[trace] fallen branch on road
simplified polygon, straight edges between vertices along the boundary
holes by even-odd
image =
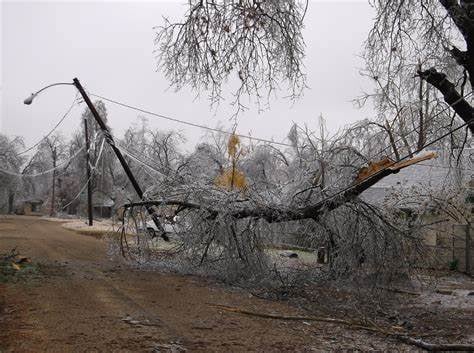
[[[208,304],[211,306],[225,311],[238,313],[250,316],[272,319],[294,321],[310,321],[325,322],[337,324],[342,324],[354,328],[369,331],[376,332],[380,332],[385,334],[389,334],[389,332],[374,326],[367,326],[357,322],[343,319],[332,318],[328,317],[304,316],[291,316],[272,314],[264,313],[260,313],[256,312],[224,305],[216,304]]]
[[[210,304],[208,305],[222,310],[246,315],[255,317],[259,317],[269,319],[296,321],[310,321],[325,322],[346,325],[353,329],[357,329],[362,330],[379,333],[391,337],[395,338],[405,343],[430,351],[474,351],[474,344],[442,344],[428,343],[422,340],[407,336],[406,333],[401,333],[398,328],[393,327],[387,330],[379,327],[373,323],[369,326],[353,321],[327,317],[305,316],[289,316],[256,312],[220,304]]]
[[[409,291],[402,289],[397,288],[393,288],[378,286],[379,289],[396,293],[400,294],[404,294],[416,296],[418,296],[422,293],[417,292]]]
[[[420,339],[416,339],[411,337],[402,336],[395,337],[404,343],[410,344],[428,351],[463,351],[470,352],[474,351],[474,344],[437,344],[429,343],[425,342]]]

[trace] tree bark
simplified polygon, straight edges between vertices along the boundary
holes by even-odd
[[[13,214],[14,212],[14,201],[15,193],[14,191],[10,189],[8,192],[8,214]]]
[[[439,0],[458,29],[461,33],[465,41],[467,50],[463,52],[456,47],[451,48],[451,54],[458,64],[464,67],[469,74],[469,79],[472,87],[474,87],[474,19],[471,0],[461,0],[460,2],[457,0]]]
[[[423,148],[426,140],[425,138],[426,134],[425,119],[424,120],[425,115],[423,111],[423,80],[420,76],[419,85],[418,96],[419,102],[418,112],[419,114],[419,129],[417,145],[417,149],[420,150]],[[420,62],[418,71],[422,71],[422,67]],[[425,114],[428,111],[426,110]]]
[[[449,81],[444,73],[440,73],[436,69],[432,68],[425,71],[418,71],[418,75],[436,88],[443,94],[445,102],[449,104],[464,122],[468,124],[468,127],[472,134],[474,134],[474,110],[471,106],[457,91],[453,83]]]

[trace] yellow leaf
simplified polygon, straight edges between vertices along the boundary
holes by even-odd
[[[27,262],[25,263],[30,263],[31,261],[32,260],[27,257],[19,255],[17,255],[14,260],[15,260],[15,263],[19,264],[23,263]]]
[[[228,144],[228,152],[230,157],[233,158],[234,158],[237,153],[237,148],[240,144],[240,141],[238,137],[234,134],[232,134],[229,139]]]
[[[14,269],[17,270],[21,270],[21,267],[17,264],[13,262],[11,264]]]
[[[234,189],[245,190],[247,187],[247,182],[244,173],[236,169],[228,168],[222,174],[217,177],[215,181],[216,185],[230,190]]]
[[[237,161],[240,155],[244,153],[243,147],[239,151],[240,144],[240,140],[238,136],[233,134],[229,137],[228,146],[228,150],[229,156],[231,160],[232,167],[225,170],[216,178],[215,183],[218,186],[231,190],[236,189],[245,190],[247,187],[247,182],[244,173],[240,171],[236,168]]]

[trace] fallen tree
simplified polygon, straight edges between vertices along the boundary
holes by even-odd
[[[389,175],[398,173],[400,170],[422,161],[436,157],[435,153],[429,153],[419,157],[413,158],[407,161],[395,163],[393,161],[384,168],[378,169],[364,179],[357,182],[333,196],[312,205],[296,209],[286,208],[282,208],[278,209],[270,206],[260,206],[252,208],[246,206],[246,202],[238,199],[234,201],[235,209],[226,215],[234,219],[254,218],[263,219],[270,223],[295,221],[309,219],[317,220],[322,213],[331,211],[354,199],[366,190],[377,183],[381,180]],[[180,200],[166,199],[164,200],[154,200],[128,203],[123,206],[126,209],[134,207],[151,205],[156,206],[178,206],[179,212],[188,209],[203,210],[209,212],[209,219],[216,218],[219,213],[225,211],[210,206],[206,206],[196,203]]]
[[[376,207],[359,200],[358,196],[384,178],[421,161],[435,157],[432,152],[422,156],[398,162],[390,161],[379,168],[380,162],[370,163],[362,177],[360,172],[351,184],[322,199],[320,194],[316,202],[305,196],[305,205],[297,207],[291,202],[286,204],[266,202],[261,193],[237,190],[226,190],[208,185],[187,184],[162,190],[159,195],[165,196],[152,200],[125,204],[122,228],[122,254],[124,244],[129,254],[143,263],[162,262],[163,252],[155,252],[148,232],[143,235],[141,231],[150,227],[142,208],[153,206],[161,217],[171,220],[167,236],[171,237],[176,245],[173,250],[179,252],[180,265],[217,275],[233,281],[247,277],[264,277],[275,270],[269,262],[267,249],[273,246],[275,232],[285,232],[284,224],[298,228],[316,243],[316,247],[325,247],[329,257],[331,272],[337,276],[345,276],[354,271],[360,271],[362,263],[378,269],[377,280],[387,281],[401,273],[399,262],[407,270],[413,262],[410,255],[419,249],[420,238],[412,235],[413,229],[408,228],[404,222],[385,214]],[[126,233],[138,235],[137,246],[128,246]],[[302,190],[310,196],[312,190]],[[286,199],[294,200],[293,196]]]

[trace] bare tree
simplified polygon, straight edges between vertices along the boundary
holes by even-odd
[[[427,0],[405,1],[371,0],[376,12],[376,20],[367,40],[364,56],[367,64],[365,74],[373,78],[377,86],[374,98],[382,123],[388,134],[396,132],[402,141],[401,145],[406,149],[411,145],[407,140],[410,133],[414,131],[416,145],[421,148],[426,141],[427,134],[434,135],[459,124],[446,110],[442,100],[450,106],[473,133],[474,129],[472,123],[473,113],[471,92],[474,80],[474,15],[472,2],[462,0]],[[452,135],[451,140],[457,148],[462,143],[466,135],[459,132]],[[429,85],[423,84],[425,80]]]
[[[56,205],[57,201],[56,198],[57,178],[58,172],[56,168],[61,160],[65,159],[67,155],[66,145],[63,136],[57,133],[56,133],[49,136],[43,141],[39,147],[40,152],[43,153],[44,163],[49,164],[49,168],[52,168],[51,184],[50,193],[50,216],[55,215],[56,211]]]
[[[19,177],[8,173],[8,172],[15,173],[20,173],[20,169],[25,159],[20,154],[20,149],[24,146],[21,138],[15,138],[11,139],[0,133],[0,161],[1,169],[5,170],[0,172],[0,194],[4,196],[3,200],[7,200],[5,211],[9,213],[13,212],[15,196],[21,181]],[[4,209],[3,204],[0,209]]]
[[[127,213],[132,218],[124,218],[122,240],[127,239],[126,233],[140,234],[139,230],[144,221],[142,207],[151,204],[178,217],[174,226],[174,238],[179,249],[180,266],[189,266],[218,275],[228,276],[226,280],[233,280],[242,276],[259,277],[271,270],[265,249],[277,242],[275,234],[284,234],[282,239],[289,239],[288,231],[300,234],[305,243],[329,248],[335,267],[330,271],[335,274],[350,273],[349,267],[355,264],[354,260],[335,260],[340,256],[345,257],[358,246],[363,249],[368,238],[362,234],[369,229],[374,232],[372,239],[375,253],[377,247],[408,247],[410,241],[419,242],[419,237],[408,237],[412,233],[407,224],[398,224],[396,218],[358,200],[360,194],[389,174],[395,173],[400,169],[395,164],[361,180],[357,180],[357,171],[366,159],[357,149],[357,143],[363,143],[352,136],[350,131],[329,139],[322,125],[318,136],[306,128],[294,127],[291,133],[298,148],[284,152],[268,147],[255,147],[255,153],[246,153],[239,162],[242,170],[249,182],[245,189],[220,187],[213,176],[207,179],[197,178],[195,173],[190,173],[184,167],[181,182],[173,184],[163,178],[147,191],[151,201],[131,203],[126,206]],[[390,257],[378,256],[367,260],[363,272],[375,270],[378,262],[392,259],[394,264],[397,252],[391,249]],[[216,150],[212,150],[207,166],[215,165],[215,173],[219,174],[219,165],[225,166],[225,155],[218,158],[213,156]],[[140,252],[133,254],[143,261],[142,254],[153,254],[153,246],[146,252],[141,246],[150,241],[146,234],[139,236]],[[346,232],[355,231],[352,247],[348,245]],[[386,264],[386,272],[401,268]],[[348,225],[353,224],[353,229],[342,229],[341,224]],[[389,234],[396,231],[399,236],[390,238]],[[359,263],[353,269],[358,273]]]
[[[164,131],[150,129],[145,118],[139,117],[140,122],[132,126],[126,131],[123,139],[120,144],[126,149],[125,153],[132,167],[136,170],[137,176],[141,183],[146,189],[155,184],[172,183],[179,182],[179,173],[186,163],[178,145],[185,141],[184,136],[179,132],[174,130]],[[120,172],[116,174],[120,175]]]
[[[181,219],[179,236],[184,254],[194,264],[207,264],[219,270],[222,263],[252,273],[251,267],[265,268],[264,243],[275,225],[297,223],[305,227],[309,236],[319,233],[331,249],[333,261],[346,264],[338,267],[341,273],[367,262],[373,272],[382,268],[382,261],[391,262],[390,268],[405,255],[411,240],[419,242],[411,224],[401,222],[390,212],[386,213],[359,200],[359,195],[388,175],[396,173],[417,160],[406,163],[406,159],[433,143],[446,143],[441,139],[450,135],[459,143],[464,135],[450,133],[462,125],[446,112],[446,105],[438,99],[439,94],[420,79],[427,81],[441,92],[445,100],[467,124],[471,124],[472,110],[462,91],[469,85],[469,72],[445,51],[446,46],[455,44],[464,35],[458,15],[452,11],[455,5],[467,12],[467,1],[419,0],[414,2],[373,0],[378,16],[366,45],[367,73],[377,82],[377,89],[374,96],[379,115],[377,120],[360,122],[333,137],[329,137],[322,118],[317,133],[307,127],[293,126],[288,136],[293,148],[273,154],[283,162],[276,166],[283,172],[270,176],[266,173],[273,167],[266,160],[270,150],[261,149],[238,162],[250,174],[248,187],[240,190],[228,189],[192,177],[193,173],[182,173],[183,182],[173,185],[158,183],[148,191],[153,200],[128,204],[131,215],[137,208],[151,204],[172,209]],[[197,91],[209,91],[212,103],[219,102],[225,90],[223,84],[235,77],[238,86],[234,93],[238,111],[243,107],[242,96],[247,95],[260,102],[265,91],[269,96],[282,80],[289,84],[290,96],[297,97],[305,86],[302,65],[304,46],[301,31],[306,4],[300,4],[296,1],[212,0],[191,0],[182,22],[166,21],[165,25],[158,28],[156,41],[159,66],[176,89],[188,86]],[[455,98],[444,80],[437,86],[433,80],[439,74],[429,68],[434,66],[455,78],[460,91]],[[221,159],[212,157],[226,155],[218,147],[205,150],[210,158],[222,170]],[[371,249],[371,261],[365,261],[366,254],[355,254],[359,249]],[[395,156],[393,160],[380,154],[388,148]]]

